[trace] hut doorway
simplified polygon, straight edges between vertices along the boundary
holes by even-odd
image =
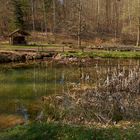
[[[17,37],[13,37],[13,45],[26,45],[27,44],[26,40],[24,36],[15,36]]]

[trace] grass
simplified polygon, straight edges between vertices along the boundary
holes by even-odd
[[[134,58],[139,59],[140,57],[140,52],[133,52],[127,51],[123,52],[117,51],[95,51],[91,52],[66,52],[63,54],[61,54],[67,57],[71,57],[69,56],[81,58],[87,57],[94,58],[98,57],[103,58]]]
[[[140,57],[140,52],[130,51],[114,51],[94,50],[95,51],[91,50],[89,53],[89,50],[84,52],[83,52],[80,50],[76,50],[74,49],[70,51],[72,52],[69,52],[69,47],[65,47],[65,52],[62,53],[63,56],[71,57],[70,56],[82,58],[84,57],[97,58],[95,57],[106,58],[132,58],[139,59]],[[62,46],[58,45],[46,45],[42,46],[38,45],[20,46],[16,45],[18,46],[16,46],[5,44],[1,44],[0,46],[0,50],[6,50],[11,51],[25,49],[33,49],[46,52],[47,51],[50,49],[52,50],[50,51],[62,52]]]
[[[75,126],[58,124],[40,123],[31,123],[33,124],[23,126],[19,126],[13,129],[10,129],[6,131],[0,133],[0,140],[139,140],[140,136],[140,125],[138,124],[124,129],[124,128],[115,127],[101,128],[94,128],[96,127],[91,128],[80,126]]]
[[[11,45],[5,44],[1,44],[0,47],[0,49],[3,49],[1,50],[6,49],[4,50],[8,49],[12,50],[17,49],[25,49],[38,48],[36,49],[43,47],[44,48],[48,48],[49,46],[49,48],[53,47],[57,47],[57,45],[43,45],[45,46],[37,45]]]

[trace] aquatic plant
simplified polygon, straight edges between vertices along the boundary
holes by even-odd
[[[134,68],[129,69],[125,69],[125,67],[121,68],[108,69],[105,71],[106,75],[106,77],[104,81],[100,79],[98,79],[96,86],[87,86],[86,88],[84,84],[75,84],[77,83],[70,84],[69,82],[69,86],[73,86],[73,89],[69,88],[64,94],[65,95],[55,95],[47,97],[44,97],[43,101],[45,106],[43,107],[47,108],[46,114],[48,114],[45,116],[53,121],[61,121],[66,123],[83,124],[94,124],[95,122],[100,123],[108,124],[113,123],[117,123],[122,120],[139,120],[140,118],[140,109],[139,111],[140,105],[140,71],[139,66]],[[83,80],[90,80],[90,77],[86,75],[85,77],[80,77],[83,78],[89,77],[88,78]],[[97,67],[97,71],[99,78],[100,76],[100,72]]]

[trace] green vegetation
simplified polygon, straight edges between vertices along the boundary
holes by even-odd
[[[98,128],[89,128],[81,126],[74,126],[57,124],[39,123],[34,123],[32,124],[23,126],[19,126],[13,129],[10,129],[4,132],[1,132],[0,135],[0,139],[3,140],[47,140],[45,139],[50,140],[126,140],[138,140],[140,137],[140,126],[139,124],[130,126],[126,128],[116,127]]]
[[[61,53],[62,56],[69,57],[74,57],[83,58],[87,57],[94,58],[100,57],[98,58],[132,58],[139,59],[140,57],[140,52],[138,51],[134,52],[136,51],[112,51],[98,50],[94,50],[93,52],[93,50],[89,52],[89,50],[88,50],[84,52],[83,52],[80,50],[76,50],[74,49],[70,51],[70,48],[69,47],[65,47],[65,52],[62,51],[62,47],[59,45],[43,45],[45,46],[37,45],[32,45],[26,46],[28,45],[21,46],[17,46],[19,45],[14,46],[6,44],[2,44],[0,48],[2,50],[14,51],[15,50],[33,49],[37,51],[41,51],[45,52],[50,51],[62,52],[63,53]]]
[[[33,45],[35,44],[31,45],[21,45],[23,46],[17,45],[9,45],[5,43],[2,44],[0,44],[0,50],[10,50],[8,51],[12,50],[11,51],[17,50],[32,49],[39,50],[37,49],[41,50],[45,49],[50,48],[54,49],[55,52],[55,48],[58,48],[59,50],[59,46],[61,51],[62,49],[63,48],[58,45]]]
[[[14,20],[16,28],[22,28],[23,30],[24,26],[24,17],[23,13],[22,6],[21,2],[18,0],[13,0],[14,13],[15,17],[14,16],[15,20]]]
[[[140,53],[138,52],[131,52],[127,51],[123,52],[117,51],[95,51],[91,52],[66,52],[64,55],[64,56],[69,57],[77,57],[82,58],[87,57],[94,58],[98,57],[103,58],[140,58]]]

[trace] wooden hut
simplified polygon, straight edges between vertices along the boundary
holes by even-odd
[[[19,29],[16,30],[9,35],[9,43],[12,45],[27,45],[28,44],[27,40],[28,36],[29,36],[31,35],[27,32],[23,30]]]

